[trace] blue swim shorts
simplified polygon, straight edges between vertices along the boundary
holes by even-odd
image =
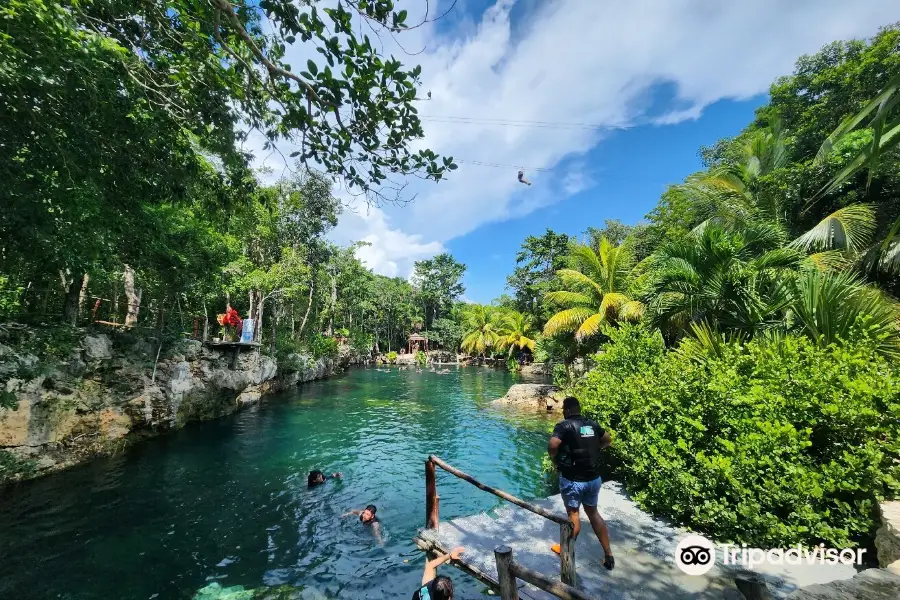
[[[572,509],[578,509],[583,504],[586,506],[596,507],[598,503],[598,498],[602,483],[602,478],[598,477],[592,481],[584,482],[571,481],[560,475],[559,480],[560,489],[562,498],[566,507]]]

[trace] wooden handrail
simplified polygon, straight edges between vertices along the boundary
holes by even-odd
[[[428,460],[449,473],[472,484],[482,490],[485,491],[561,525],[571,525],[568,519],[540,507],[527,502],[503,491],[484,484],[480,482],[471,476],[448,464],[436,456],[431,455]]]
[[[596,600],[574,587],[552,579],[538,572],[519,564],[513,560],[512,549],[507,546],[497,546],[494,551],[499,583],[501,600],[519,600],[516,578],[521,579],[545,591],[562,600]]]

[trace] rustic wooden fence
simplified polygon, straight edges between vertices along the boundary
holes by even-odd
[[[499,589],[502,600],[514,600],[518,598],[516,578],[521,579],[564,600],[592,600],[589,596],[574,587],[576,582],[575,555],[575,540],[571,523],[567,518],[553,513],[496,488],[486,485],[435,456],[431,454],[425,464],[426,494],[426,529],[437,529],[439,521],[439,496],[437,492],[436,466],[482,490],[558,524],[560,529],[560,581],[556,581],[544,575],[516,563],[512,557],[512,549],[501,545],[494,550],[498,576]]]

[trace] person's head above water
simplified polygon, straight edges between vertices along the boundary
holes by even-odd
[[[448,577],[444,576],[438,576],[420,588],[413,597],[417,600],[453,600],[454,588],[452,580]],[[424,595],[422,591],[423,589],[427,591],[427,595]]]
[[[563,401],[563,406],[562,404],[564,418],[568,418],[574,416],[579,416],[581,413],[581,408],[578,399],[572,396],[567,396]]]
[[[377,506],[370,504],[360,513],[360,520],[364,523],[368,523],[374,521],[377,510]]]
[[[325,482],[325,476],[323,472],[319,470],[314,470],[309,473],[308,478],[308,487],[313,487],[317,485],[321,484]]]

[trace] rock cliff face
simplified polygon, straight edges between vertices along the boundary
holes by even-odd
[[[66,360],[49,360],[0,344],[0,395],[0,459],[0,482],[30,477],[79,463],[91,457],[117,451],[133,440],[182,427],[186,422],[221,417],[258,401],[261,396],[308,381],[328,377],[344,363],[291,354],[280,368],[276,361],[255,351],[242,351],[235,360],[231,350],[211,349],[192,339],[165,346],[154,371],[156,344],[127,334],[94,334],[81,337]]]

